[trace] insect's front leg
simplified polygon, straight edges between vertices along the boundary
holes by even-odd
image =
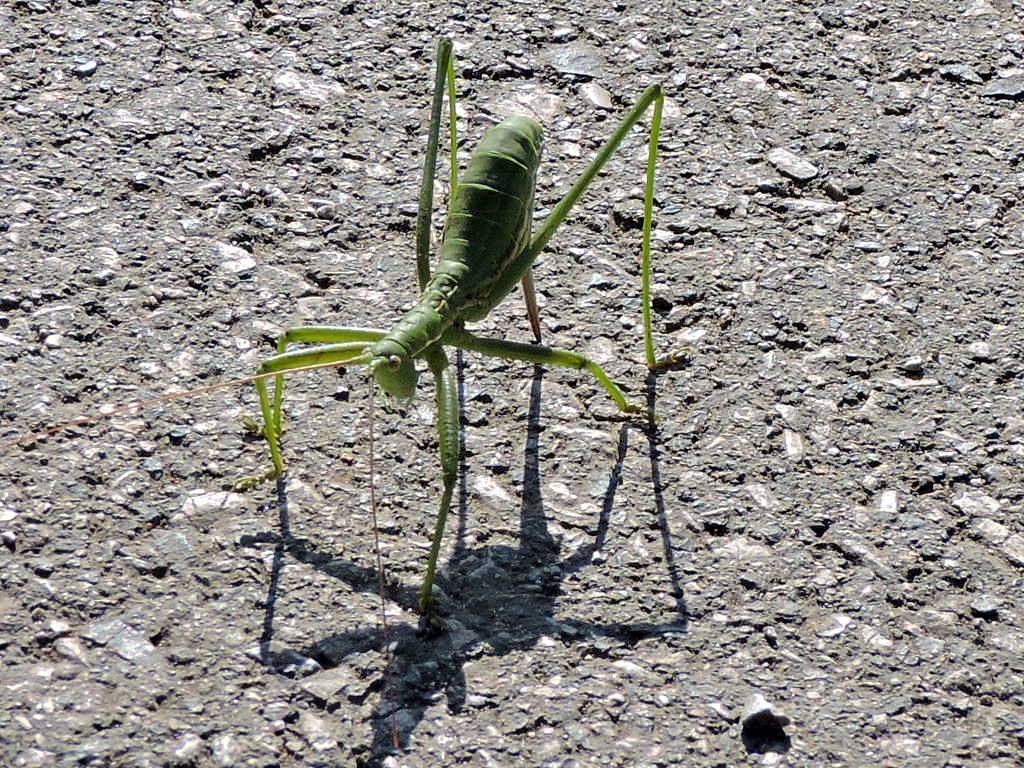
[[[284,462],[280,442],[283,424],[284,375],[290,372],[311,368],[365,361],[365,350],[368,345],[384,337],[385,332],[376,329],[315,326],[305,326],[289,329],[278,342],[278,354],[268,359],[260,366],[256,383],[263,423],[262,432],[268,444],[273,464],[272,468],[262,475],[243,478],[235,484],[242,490],[279,476],[284,472]],[[286,351],[289,344],[310,343],[318,345],[300,350]],[[267,374],[275,374],[274,394],[271,398],[266,381]]]

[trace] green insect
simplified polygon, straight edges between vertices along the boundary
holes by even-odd
[[[421,297],[390,331],[363,328],[306,326],[289,329],[278,342],[278,354],[261,364],[259,375],[278,373],[272,398],[264,379],[255,382],[274,468],[265,476],[272,479],[285,471],[280,445],[283,405],[283,374],[296,369],[325,364],[366,364],[383,392],[406,400],[415,394],[418,372],[414,362],[422,359],[435,377],[437,418],[443,489],[419,604],[425,619],[438,624],[434,582],[439,552],[457,476],[460,425],[456,381],[444,347],[456,347],[493,357],[584,370],[593,375],[623,413],[640,413],[599,365],[581,354],[546,346],[483,338],[467,330],[465,325],[483,319],[521,280],[535,337],[540,341],[539,322],[530,268],[581,195],[643,114],[653,103],[646,181],[642,246],[642,297],[645,355],[651,370],[672,360],[656,360],[651,328],[650,247],[655,165],[664,98],[660,85],[650,85],[584,173],[536,231],[531,234],[535,180],[541,152],[542,128],[533,118],[518,116],[509,118],[486,132],[461,179],[457,179],[452,42],[446,38],[439,40],[429,136],[417,216],[417,267]],[[436,268],[431,273],[429,247],[436,158],[445,82],[449,90],[452,190],[450,208]],[[317,345],[289,352],[287,347],[297,343]]]

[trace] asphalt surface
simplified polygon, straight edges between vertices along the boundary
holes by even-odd
[[[1018,2],[759,3],[631,2],[560,7],[539,4],[13,1],[0,10],[0,764],[12,766],[978,766],[1010,768],[1024,752],[1024,571],[1021,282],[1024,272],[1024,7]],[[127,412],[113,407],[251,376],[284,328],[306,323],[388,327],[415,298],[413,231],[436,36],[455,38],[463,154],[503,115],[533,114],[547,129],[537,197],[538,222],[563,195],[647,84],[660,81],[668,95],[657,178],[654,309],[659,350],[681,349],[681,364],[648,376],[640,342],[637,217],[647,134],[637,129],[536,263],[545,342],[590,354],[660,420],[624,419],[586,374],[459,354],[465,468],[441,560],[449,631],[422,635],[415,610],[440,489],[430,375],[411,405],[376,403],[374,446],[388,631],[384,637],[369,499],[368,381],[358,369],[297,374],[288,383],[285,481],[238,493],[234,481],[269,468],[266,447],[242,425],[257,409],[252,385],[235,385]],[[477,328],[482,335],[529,340],[521,299],[514,294]],[[106,415],[41,438],[15,441],[78,418]]]

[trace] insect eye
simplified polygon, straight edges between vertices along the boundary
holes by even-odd
[[[402,361],[400,357],[396,355],[391,355],[388,359],[388,365],[391,370],[398,370],[401,366]]]

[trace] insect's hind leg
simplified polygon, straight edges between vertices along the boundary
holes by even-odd
[[[432,227],[433,197],[442,110],[446,84],[448,101],[450,189],[449,194],[449,204],[455,197],[458,187],[457,125],[455,79],[453,44],[450,38],[442,37],[438,39],[428,138],[421,178],[416,225],[416,241],[417,273],[419,288],[422,293],[431,276],[430,261],[430,239]],[[529,319],[535,338],[539,342],[541,338],[537,301],[530,268],[526,267],[523,273],[522,286]]]
[[[660,359],[656,357],[653,340],[651,305],[651,237],[656,159],[665,96],[660,85],[654,84],[647,88],[610,138],[601,148],[595,158],[569,191],[550,213],[517,260],[519,269],[531,264],[551,238],[608,160],[617,150],[628,133],[653,104],[653,112],[650,129],[644,201],[644,216],[641,261],[641,293],[645,356],[649,368],[654,369],[674,362],[674,354]]]
[[[427,145],[421,179],[416,226],[416,242],[417,272],[419,288],[422,293],[430,277],[430,241],[432,221],[434,185],[441,116],[446,82],[448,91],[449,113],[450,200],[454,198],[458,182],[457,138],[454,58],[452,52],[453,45],[450,38],[442,37],[438,41],[435,74]]]

